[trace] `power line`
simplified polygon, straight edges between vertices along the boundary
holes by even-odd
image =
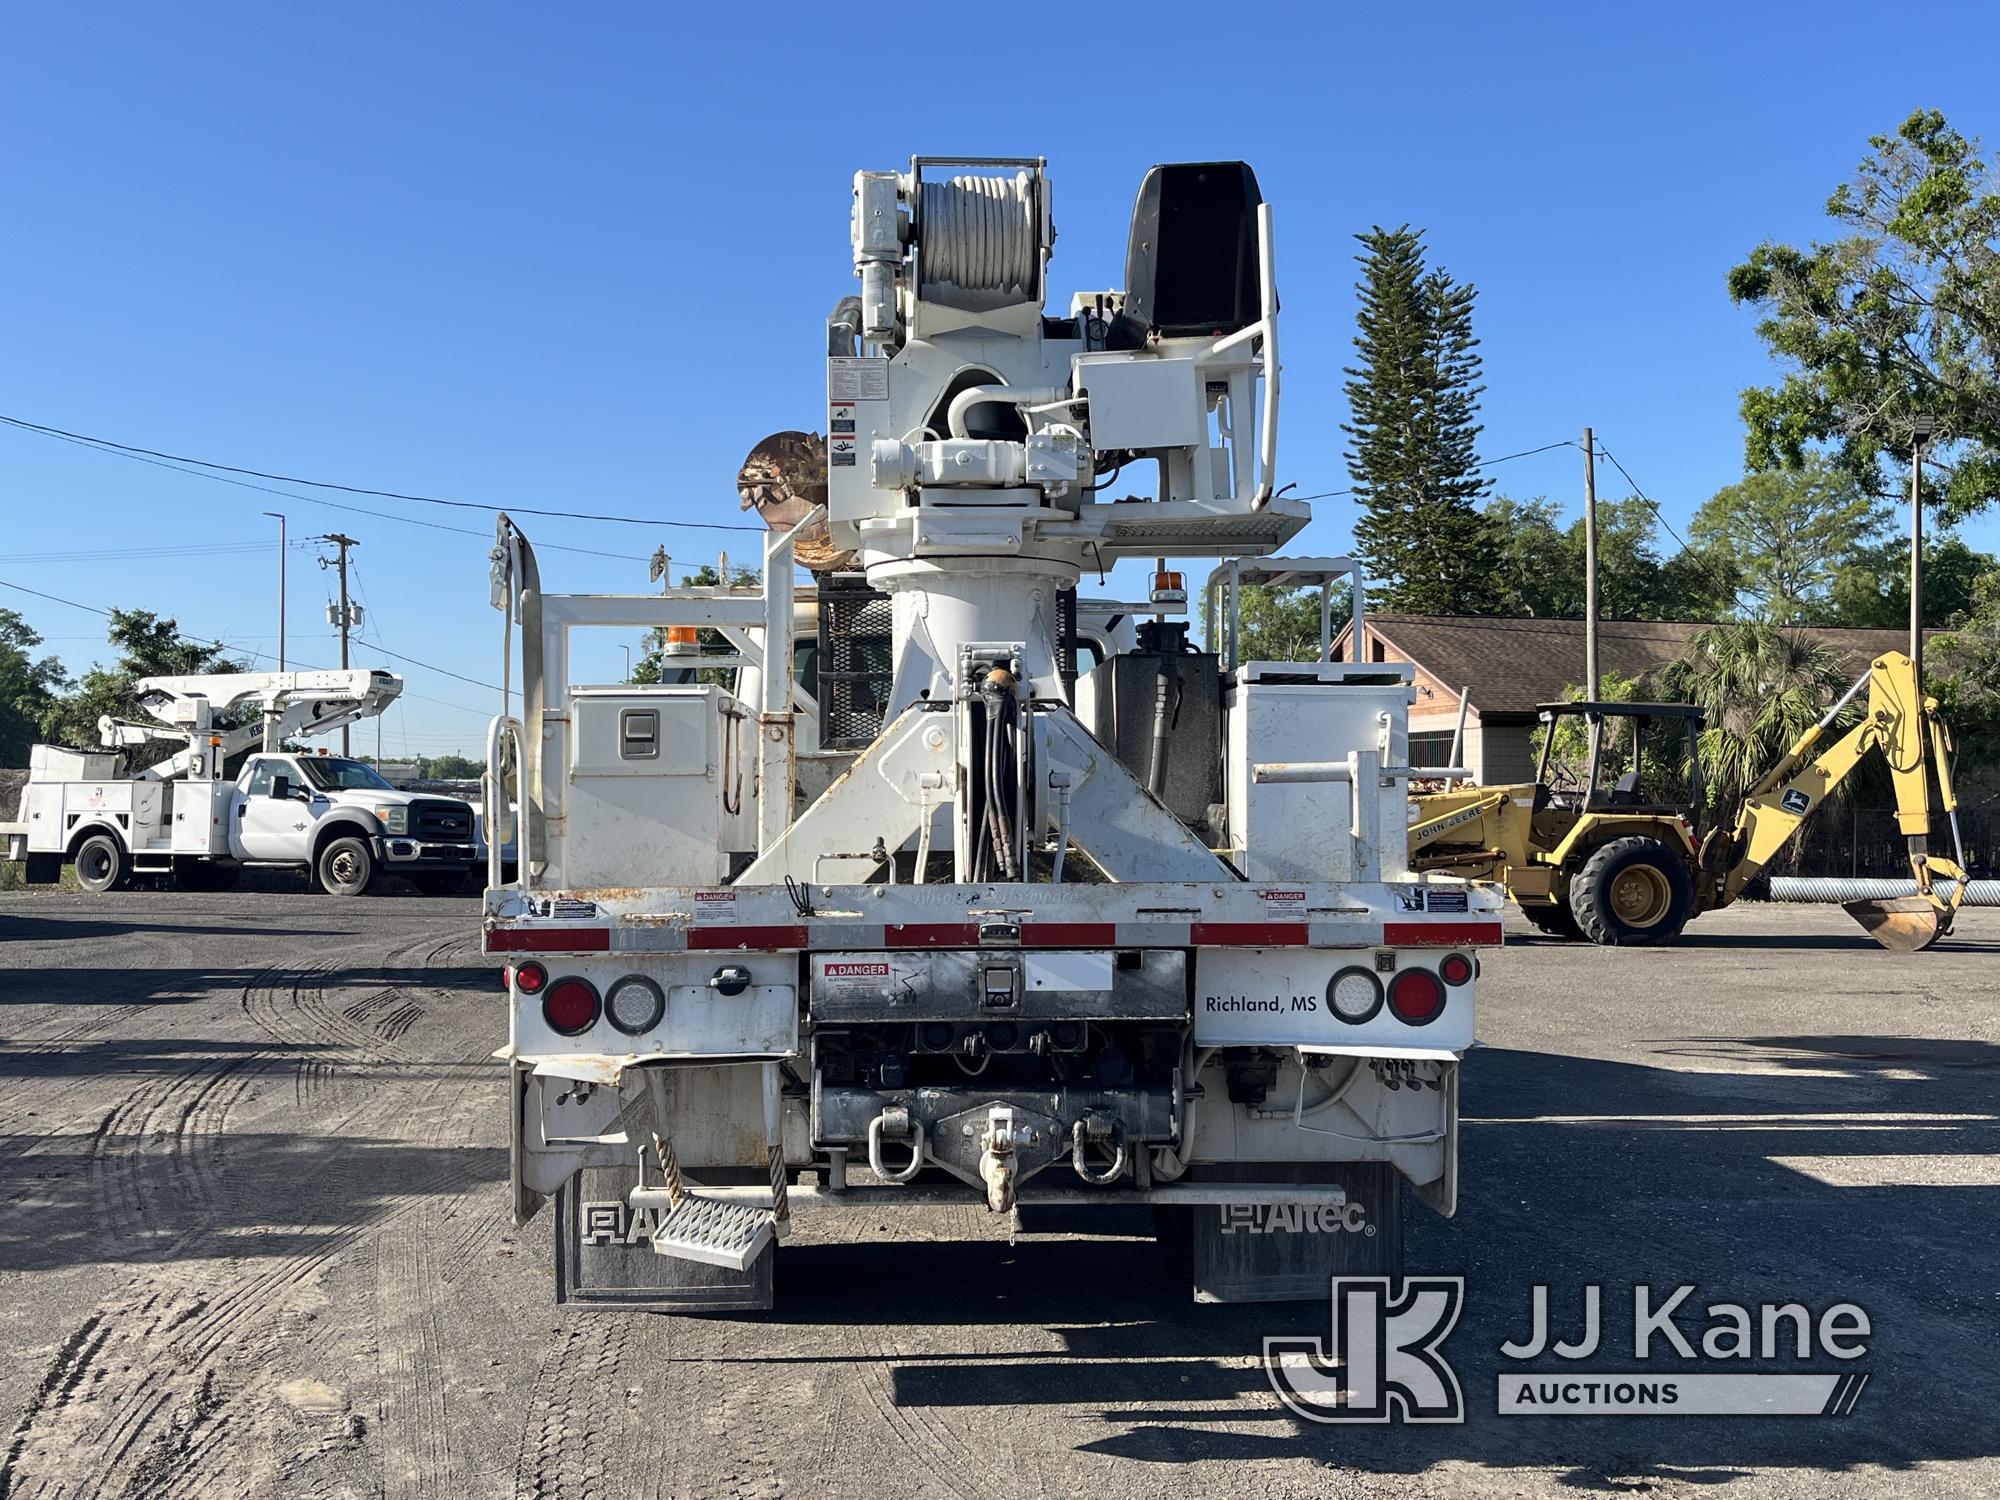
[[[114,613],[110,610],[0,579],[0,588],[10,589],[108,618]],[[236,653],[267,661],[276,661],[275,655],[245,646],[233,646],[225,641],[187,636],[188,643],[217,652]],[[379,646],[384,654],[434,672],[453,677],[483,689],[498,692],[498,688],[399,654]],[[490,710],[437,699],[418,693],[404,694],[458,711],[490,717]],[[298,662],[293,665],[297,670],[331,670],[311,663]]]
[[[1595,446],[1624,478],[1635,496],[1647,505],[1655,518],[1679,544],[1683,554],[1694,558],[1711,571],[1711,575],[1724,589],[1729,598],[1734,599],[1739,591],[1739,582],[1734,576],[1726,576],[1718,569],[1710,556],[1693,548],[1668,521],[1659,505],[1646,495],[1622,463],[1599,441]]]
[[[1559,448],[1579,446],[1573,440],[1562,440],[1530,449],[1478,461],[1472,466],[1476,469],[1482,469],[1510,461],[1551,451]],[[1357,493],[1357,488],[1351,488],[1292,497],[1302,502],[1318,499],[1345,497]]]
[[[766,528],[739,524],[708,523],[497,505],[399,492],[280,474],[159,451],[47,426],[0,413],[0,422],[20,429],[131,456],[229,474],[346,493],[455,508],[569,519],[669,528],[754,533],[761,534]]]
[[[342,503],[258,484],[123,451],[82,438],[64,437],[53,429],[46,434],[105,455],[125,458],[189,476],[229,485],[298,502],[444,532],[489,540],[489,533]],[[647,556],[617,553],[552,543],[537,543],[537,551],[559,551],[624,561],[647,562]]]

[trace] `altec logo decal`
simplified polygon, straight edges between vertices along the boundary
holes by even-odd
[[[1375,1226],[1366,1223],[1365,1208],[1361,1202],[1350,1202],[1340,1205],[1288,1204],[1231,1204],[1221,1206],[1219,1232],[1223,1234],[1319,1233],[1353,1233],[1372,1238],[1377,1232]]]
[[[825,972],[827,978],[886,978],[892,973],[888,962],[835,962],[826,963]]]

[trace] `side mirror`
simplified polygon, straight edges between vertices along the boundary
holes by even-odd
[[[267,796],[275,800],[289,800],[292,795],[292,788],[289,778],[282,776],[278,776],[273,779]]]

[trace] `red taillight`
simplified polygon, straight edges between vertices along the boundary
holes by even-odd
[[[521,993],[532,995],[541,993],[547,983],[547,971],[541,964],[530,961],[514,966],[512,970],[513,983]]]
[[[542,1001],[544,1019],[550,1029],[563,1036],[575,1036],[591,1028],[597,1022],[601,1009],[600,997],[594,986],[582,978],[568,977],[557,980],[548,987]]]
[[[1394,1015],[1406,1024],[1420,1026],[1430,1023],[1442,1012],[1445,1002],[1444,987],[1436,973],[1420,968],[1411,968],[1400,973],[1391,981],[1388,991],[1388,1005]]]
[[[1445,983],[1453,987],[1465,985],[1474,977],[1476,971],[1473,960],[1464,954],[1453,953],[1445,956],[1439,964],[1439,972]]]

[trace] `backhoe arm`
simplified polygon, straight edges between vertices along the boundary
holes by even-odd
[[[1957,839],[1956,804],[1947,761],[1948,739],[1934,700],[1923,697],[1913,662],[1900,652],[1889,652],[1876,659],[1865,673],[1753,788],[1743,802],[1732,834],[1730,862],[1724,870],[1720,905],[1732,901],[1764,869],[1805,821],[1874,748],[1884,753],[1892,779],[1899,823],[1921,894],[1948,919],[1963,891],[1963,872],[1955,861],[1931,856],[1928,850],[1931,810],[1926,762],[1928,754],[1937,764],[1941,799]],[[1851,730],[1814,755],[1839,713],[1865,687],[1868,691],[1868,713]],[[1958,877],[1960,885],[1950,904],[1931,893],[1932,871]]]

